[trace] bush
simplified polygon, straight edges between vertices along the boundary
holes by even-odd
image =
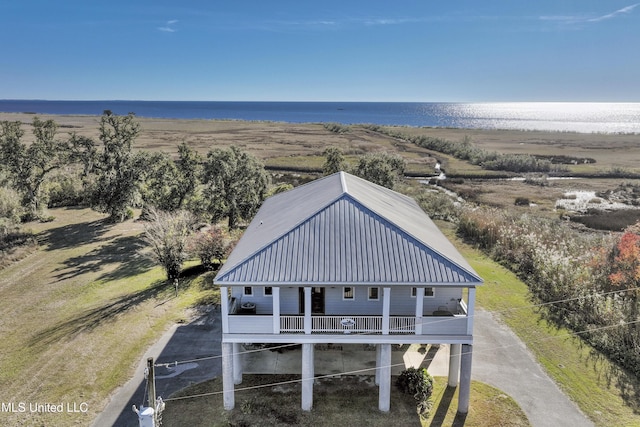
[[[18,193],[10,188],[0,187],[0,217],[3,221],[4,224],[18,224],[23,213],[23,210],[20,197]]]
[[[203,267],[208,270],[214,270],[214,265],[213,260],[217,260],[219,266],[223,259],[229,254],[231,246],[231,240],[228,234],[219,225],[214,225],[203,230],[192,236],[188,244],[188,252],[194,256],[199,258]]]
[[[432,404],[430,400],[433,390],[433,379],[425,368],[415,369],[417,368],[410,367],[402,372],[396,382],[397,387],[404,393],[413,395],[417,402],[417,413],[422,417],[428,417]]]
[[[84,193],[83,184],[81,178],[75,174],[61,171],[48,179],[44,186],[44,190],[47,195],[49,207],[77,206],[86,202]]]

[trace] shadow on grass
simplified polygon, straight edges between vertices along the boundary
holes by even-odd
[[[99,277],[98,280],[116,280],[134,276],[145,272],[154,267],[155,265],[152,260],[140,253],[144,247],[144,243],[140,237],[136,236],[127,236],[113,239],[93,250],[85,254],[75,257],[68,258],[64,262],[64,266],[56,276],[57,280],[64,280],[88,273],[96,273],[105,270],[105,266],[110,264],[118,266],[113,270],[106,272]]]
[[[69,340],[82,333],[89,332],[120,315],[148,300],[157,297],[166,290],[170,286],[164,281],[157,283],[146,289],[120,297],[99,307],[84,311],[81,315],[41,331],[32,338],[28,344],[32,347],[36,347],[47,346],[61,340]]]
[[[98,242],[108,240],[104,235],[113,228],[114,224],[110,224],[101,219],[95,221],[83,222],[66,225],[44,231],[38,237],[39,243],[43,244],[50,251],[65,249]]]

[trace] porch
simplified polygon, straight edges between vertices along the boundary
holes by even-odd
[[[393,315],[357,315],[347,314],[335,315],[313,314],[256,314],[256,304],[240,304],[236,298],[230,298],[227,306],[229,314],[226,318],[227,327],[226,334],[266,334],[273,335],[288,334],[345,335],[355,334],[362,335],[425,335],[464,336],[469,335],[472,322],[467,313],[468,308],[464,301],[458,301],[454,312],[450,311],[445,307],[441,307],[431,312],[426,312],[423,316]]]

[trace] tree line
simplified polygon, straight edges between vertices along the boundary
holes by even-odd
[[[111,222],[119,222],[131,217],[133,207],[152,207],[165,211],[189,210],[213,221],[228,218],[230,228],[236,228],[239,222],[252,217],[267,192],[268,177],[261,163],[254,157],[236,147],[209,150],[205,159],[183,142],[178,148],[178,157],[175,161],[166,153],[132,150],[140,129],[134,115],[118,116],[106,110],[100,120],[98,141],[72,133],[66,138],[56,137],[57,125],[52,119],[44,121],[35,116],[31,127],[36,141],[29,145],[22,140],[24,133],[20,122],[0,121],[0,185],[18,193],[23,211],[22,220],[40,219],[53,196],[55,205],[84,203],[98,211],[107,213]],[[56,186],[64,186],[73,197],[63,200]]]
[[[270,181],[262,163],[255,157],[235,146],[228,148],[213,148],[203,157],[185,143],[179,144],[175,160],[168,153],[134,150],[135,140],[142,130],[133,113],[123,116],[115,115],[107,109],[99,120],[98,140],[71,133],[64,139],[57,135],[58,125],[52,120],[33,119],[31,126],[35,141],[28,145],[23,139],[24,131],[20,121],[0,121],[0,216],[0,238],[22,221],[47,220],[46,207],[84,205],[107,214],[110,222],[120,222],[133,217],[133,208],[142,208],[141,217],[147,220],[145,238],[157,262],[163,266],[170,281],[179,277],[182,264],[188,256],[198,256],[205,267],[211,267],[213,260],[222,260],[233,246],[235,229],[252,218],[268,194]],[[362,156],[352,168],[336,147],[325,151],[325,174],[346,170],[391,189],[404,174],[405,162],[400,156],[378,153]],[[209,223],[214,224],[226,219],[227,227],[210,226],[196,233],[197,224]],[[290,185],[280,185],[272,189],[271,193],[288,190]]]

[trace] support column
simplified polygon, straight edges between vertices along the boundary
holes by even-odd
[[[375,385],[380,385],[380,376],[381,356],[381,344],[376,344],[376,359],[375,380]]]
[[[312,312],[311,303],[312,291],[312,287],[304,287],[304,330],[305,334],[311,334],[312,328],[312,317],[311,319]]]
[[[221,313],[222,329],[222,333],[229,333],[229,321],[228,317],[229,313],[229,307],[228,288],[221,286],[220,289]]]
[[[242,356],[242,349],[241,344],[237,343],[233,343],[233,372],[234,384],[241,384],[242,382],[243,369]]]
[[[448,377],[448,386],[452,387],[456,387],[458,385],[460,366],[460,360],[461,344],[450,344],[449,364]]]
[[[467,335],[473,335],[473,325],[475,313],[474,311],[475,307],[475,297],[476,291],[475,287],[469,287],[468,290],[467,316]]]
[[[462,414],[467,414],[469,409],[470,395],[471,376],[472,358],[472,345],[464,344],[462,346],[460,374],[460,381],[458,405],[458,412]]]
[[[419,286],[416,290],[416,303],[415,318],[416,316],[415,325],[415,335],[422,335],[423,331],[422,325],[423,315],[424,297],[425,289]]]
[[[221,343],[222,351],[222,364],[223,386],[223,404],[225,410],[232,410],[234,407],[234,381],[233,374],[234,376],[233,361],[233,343]]]
[[[382,326],[382,335],[389,335],[390,323],[390,298],[391,288],[387,287],[383,287],[383,303]]]
[[[273,334],[280,334],[280,288],[278,287],[272,287],[272,301],[273,323]]]
[[[390,408],[391,377],[391,344],[380,344],[381,350],[380,365],[377,367],[380,372],[379,387],[379,410],[383,412],[389,412]]]
[[[307,411],[311,410],[313,403],[313,393],[314,371],[314,343],[304,343],[302,346],[302,379],[301,383],[302,391],[302,410]]]

